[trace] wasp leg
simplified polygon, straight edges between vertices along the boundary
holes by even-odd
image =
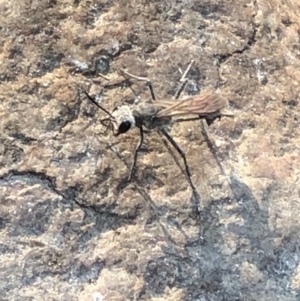
[[[151,81],[150,81],[146,83],[148,84],[147,85],[148,87],[153,101],[157,100],[156,99],[153,87]]]
[[[138,129],[140,129],[140,140],[135,150],[134,155],[133,162],[131,167],[130,174],[128,178],[128,182],[131,182],[133,175],[137,160],[138,153],[140,150],[143,143],[144,137],[143,129],[142,126]]]
[[[182,158],[184,162],[186,173],[189,179],[191,179],[191,175],[187,162],[185,153],[182,150],[172,137],[163,129],[160,129],[161,132],[167,139],[171,144],[177,151]],[[193,184],[192,185],[193,187]]]
[[[184,88],[187,83],[188,79],[186,78],[191,68],[194,63],[194,60],[192,60],[186,69],[181,78],[179,82],[180,82],[180,84],[176,92],[175,93],[174,98],[177,99],[181,96],[180,95],[182,92]]]
[[[148,78],[144,77],[136,76],[132,74],[129,73],[123,69],[120,69],[123,74],[123,75],[127,75],[127,76],[137,80],[140,81],[145,81],[147,86],[148,86],[152,99],[153,100],[155,101],[156,99],[152,83],[151,82]]]
[[[198,214],[198,207],[200,200],[200,196],[198,192],[191,179],[191,173],[189,167],[187,163],[186,156],[182,149],[180,147],[175,141],[164,129],[160,129],[160,133],[164,135],[171,144],[177,151],[181,157],[184,163],[185,167],[185,171],[188,182],[191,188],[192,188],[194,200],[194,206],[193,210]]]

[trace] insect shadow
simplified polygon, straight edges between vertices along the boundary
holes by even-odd
[[[106,128],[106,130],[111,130],[114,136],[118,136],[125,133],[136,126],[139,129],[140,135],[139,143],[135,149],[132,163],[127,181],[131,183],[133,176],[137,161],[138,154],[141,149],[144,139],[145,128],[150,131],[155,129],[161,136],[165,137],[170,144],[174,147],[182,159],[185,167],[185,173],[187,180],[193,191],[194,196],[200,201],[200,197],[191,179],[191,173],[186,159],[186,155],[168,132],[166,128],[176,122],[182,122],[205,119],[208,125],[211,125],[215,119],[221,119],[222,116],[233,117],[233,114],[224,111],[228,104],[227,100],[223,99],[211,89],[206,90],[197,95],[181,100],[178,99],[188,81],[187,76],[194,62],[193,59],[180,79],[180,84],[174,96],[175,100],[157,100],[154,91],[151,81],[147,78],[133,75],[122,69],[120,70],[125,78],[132,78],[140,81],[144,81],[148,87],[151,95],[152,103],[142,103],[129,105],[125,104],[115,107],[111,113],[100,105],[86,92],[85,93],[89,100],[105,113],[108,116],[100,121]]]

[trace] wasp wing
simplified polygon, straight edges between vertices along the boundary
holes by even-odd
[[[174,101],[158,101],[154,104],[161,108],[155,117],[162,118],[180,116],[192,115],[205,116],[212,114],[219,111],[227,106],[227,101],[219,96],[215,93],[211,91],[205,91],[198,95],[184,100]]]

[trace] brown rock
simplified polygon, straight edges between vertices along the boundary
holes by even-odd
[[[296,0],[284,1],[147,1],[135,0],[105,1],[63,1],[36,0],[32,1],[0,1],[0,267],[0,288],[2,300],[256,300],[299,300],[299,260],[300,159],[299,94],[300,90],[299,5]],[[229,109],[236,114],[234,119],[223,119],[205,127],[209,142],[200,122],[175,124],[169,132],[185,153],[199,198],[194,200],[191,188],[183,173],[182,160],[174,150],[169,151],[156,133],[146,134],[144,146],[138,157],[136,172],[132,184],[124,185],[139,136],[137,129],[115,138],[99,122],[106,115],[87,100],[82,92],[87,89],[108,111],[123,102],[132,103],[135,98],[130,86],[143,102],[151,99],[145,83],[133,81],[131,86],[122,76],[119,69],[151,79],[157,98],[172,98],[184,70],[192,59],[196,61],[188,76],[189,81],[182,95],[195,94],[208,87],[216,88],[221,96],[229,99]]]

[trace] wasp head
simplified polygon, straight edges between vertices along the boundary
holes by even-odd
[[[121,106],[117,107],[113,110],[112,114],[113,120],[112,118],[113,129],[114,135],[117,136],[126,132],[130,129],[136,126],[135,118],[132,112],[128,106],[124,105]]]
[[[97,103],[94,98],[92,98],[86,91],[85,93],[86,95],[90,101],[94,104],[100,109],[106,113],[109,117],[101,120],[101,122],[107,129],[111,129],[113,132],[115,136],[117,136],[126,132],[131,128],[135,127],[136,123],[135,117],[130,109],[127,105],[118,106],[114,109],[112,113],[109,112]]]

